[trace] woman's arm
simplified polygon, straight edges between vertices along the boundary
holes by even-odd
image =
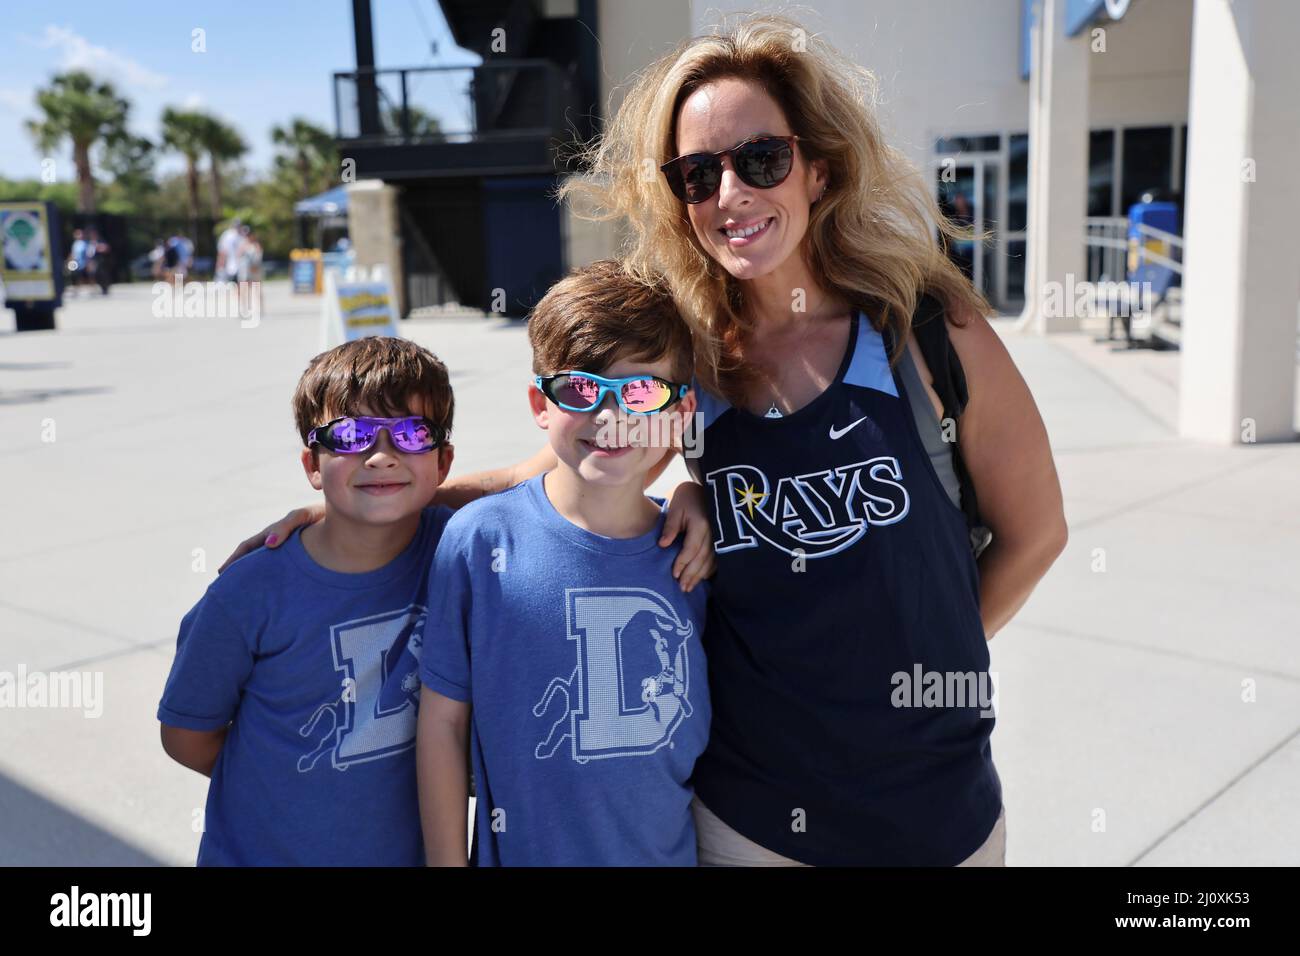
[[[457,509],[474,500],[506,489],[552,469],[557,466],[557,458],[549,444],[545,444],[529,459],[505,467],[477,472],[455,478],[450,477],[439,486],[434,497],[434,503]]]
[[[417,718],[416,754],[418,797],[427,866],[467,866],[467,832],[468,793],[467,763],[470,705],[446,697],[422,686]]]
[[[986,638],[991,639],[1015,615],[1065,547],[1068,537],[1061,490],[1046,430],[1031,393],[995,330],[983,316],[971,315],[964,327],[949,326],[950,338],[966,373],[970,400],[957,425],[958,444],[977,493],[981,517],[992,530],[994,538],[979,560],[981,612]]]
[[[473,500],[503,490],[555,467],[557,460],[549,444],[545,444],[538,452],[524,461],[505,467],[448,479],[441,484],[435,493],[432,503],[446,505],[453,509],[458,509]],[[324,516],[324,502],[318,502],[311,505],[291,510],[285,516],[253,535],[243,540],[218,569],[218,575],[238,559],[260,547],[277,548],[299,526],[314,523]]]
[[[457,509],[474,500],[513,486],[556,467],[558,460],[548,442],[528,459],[506,467],[478,472],[445,480],[436,491],[433,502]],[[218,575],[240,558],[260,547],[277,548],[299,526],[319,521],[324,515],[324,502],[318,502],[311,505],[291,510],[282,518],[242,541],[218,569]],[[678,575],[687,564],[691,564],[693,573],[704,569],[703,577],[713,572],[711,563],[705,563],[699,553],[699,540],[707,535],[707,527],[697,527],[694,513],[683,513],[672,505],[677,493],[670,501],[669,517],[674,534],[660,543],[665,547],[673,540],[684,522],[688,535],[681,557],[673,572]],[[676,449],[663,455],[660,461],[646,473],[646,487],[653,483],[670,464]]]

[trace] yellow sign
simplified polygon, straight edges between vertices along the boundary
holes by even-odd
[[[56,287],[47,214],[44,202],[0,203],[0,237],[3,243],[3,261],[0,265],[0,278],[4,282],[6,299],[25,301],[46,301],[54,299]]]

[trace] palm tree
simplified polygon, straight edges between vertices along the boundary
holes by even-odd
[[[187,181],[192,235],[198,236],[199,197],[198,160],[205,151],[209,119],[206,115],[193,111],[183,111],[169,107],[164,110],[162,117],[162,140],[164,147],[185,156],[187,167]]]
[[[315,187],[334,181],[337,164],[337,155],[333,138],[327,131],[301,118],[294,118],[289,127],[274,126],[271,131],[272,142],[277,146],[284,147],[289,156],[280,156],[281,162],[292,166],[297,172],[300,182],[301,193],[299,198],[307,198],[319,190]]]
[[[89,152],[96,143],[120,135],[125,128],[129,105],[128,101],[118,96],[111,84],[98,82],[84,71],[71,71],[53,77],[48,88],[36,92],[36,103],[45,115],[43,119],[27,121],[27,128],[40,149],[48,153],[59,148],[65,138],[71,141],[79,189],[77,206],[78,212],[91,213],[96,211],[95,185]]]
[[[406,111],[406,117],[410,136],[414,138],[441,138],[440,120],[417,106],[409,105]],[[386,128],[402,132],[402,111],[400,106],[395,106],[386,112]]]
[[[212,187],[211,199],[213,219],[218,220],[223,219],[222,190],[220,164],[224,161],[235,160],[248,151],[248,146],[235,128],[212,116],[208,116],[204,136],[204,143],[209,159]]]

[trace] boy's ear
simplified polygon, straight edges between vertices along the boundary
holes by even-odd
[[[538,426],[544,430],[548,429],[550,411],[547,397],[531,382],[528,387],[528,398],[530,409]]]
[[[439,449],[439,479],[438,484],[441,485],[446,479],[450,471],[454,458],[454,444],[448,443]]]
[[[310,483],[315,490],[322,490],[323,483],[319,468],[318,454],[316,450],[304,447],[301,453],[301,462]]]

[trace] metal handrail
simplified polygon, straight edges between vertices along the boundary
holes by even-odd
[[[564,97],[568,76],[555,62],[545,59],[500,58],[486,61],[480,65],[385,68],[371,67],[333,72],[336,134],[339,138],[392,138],[395,134],[405,140],[413,139],[410,127],[410,99],[408,93],[408,80],[411,74],[432,74],[467,73],[471,75],[471,86],[465,93],[473,104],[472,128],[441,131],[441,138],[456,139],[467,136],[475,138],[490,138],[547,135],[562,126],[561,111],[568,105]],[[350,83],[356,88],[363,84],[376,86],[376,96],[387,101],[390,110],[399,107],[379,82],[385,76],[398,78],[401,98],[397,132],[384,130],[362,134],[359,127],[355,136],[343,136],[343,115],[340,108],[340,84]],[[518,76],[526,72],[541,73],[545,84],[538,110],[540,123],[528,126],[498,126],[500,111],[505,103],[505,92],[488,84],[506,74]],[[487,91],[487,99],[479,99],[476,90]]]
[[[1162,230],[1144,223],[1139,223],[1137,228],[1140,234],[1152,237],[1158,240],[1165,241],[1178,248],[1182,248],[1184,241],[1181,236]]]

